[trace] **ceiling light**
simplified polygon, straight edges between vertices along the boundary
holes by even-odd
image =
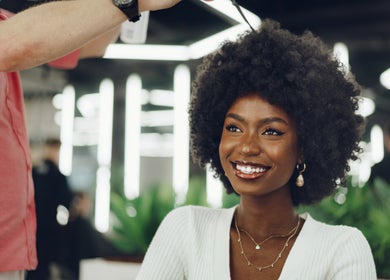
[[[123,59],[146,60],[157,60],[180,61],[185,61],[189,60],[188,47],[184,46],[174,45],[143,45],[121,44],[110,44],[107,49],[104,58],[115,59]]]
[[[198,59],[214,51],[220,47],[221,43],[228,40],[233,41],[237,38],[238,34],[242,33],[248,29],[247,25],[243,24],[240,24],[235,26],[231,27],[220,32],[198,41],[188,46],[189,54],[189,59]]]
[[[172,107],[174,106],[174,96],[173,91],[169,90],[161,90],[157,89],[159,90],[151,90],[149,93],[149,103],[153,105],[163,106]]]
[[[358,113],[364,117],[366,117],[372,114],[375,110],[375,102],[371,99],[366,97],[362,97],[360,101],[358,112]]]
[[[390,68],[389,68],[380,75],[380,82],[385,88],[390,90]]]
[[[176,45],[158,45],[136,44],[113,44],[109,45],[103,58],[114,59],[154,60],[183,61],[200,58],[216,50],[223,42],[228,40],[231,41],[236,39],[238,35],[250,29],[250,28],[230,1],[222,0],[216,0],[208,2],[200,1],[195,2],[206,7],[211,11],[225,18],[234,25],[222,31],[200,40],[188,46]],[[256,28],[262,23],[259,17],[251,12],[241,7],[242,10],[245,16],[253,27]]]
[[[334,46],[333,51],[336,58],[342,63],[342,67],[344,68],[345,72],[349,72],[350,68],[349,61],[349,53],[348,48],[345,43],[337,42],[339,43],[335,43]]]
[[[76,103],[77,108],[80,112],[83,117],[88,118],[97,118],[99,114],[99,101],[100,103],[99,97],[99,93],[92,93],[90,94],[84,94],[83,96],[79,97]]]
[[[247,24],[230,0],[215,0],[213,1],[196,1],[197,4],[205,6],[209,8],[213,12],[221,16],[226,18],[228,20],[232,20],[238,23],[243,24]],[[240,6],[241,10],[252,26],[257,27],[259,26],[261,22],[259,17],[248,10]]]

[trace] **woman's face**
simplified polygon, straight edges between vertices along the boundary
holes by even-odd
[[[285,111],[278,107],[272,105],[258,96],[253,94],[238,98],[229,109],[225,117],[224,124],[219,149],[220,160],[225,173],[229,179],[235,191],[241,195],[262,195],[269,194],[281,188],[286,186],[299,159],[297,132],[296,125],[294,121]]]

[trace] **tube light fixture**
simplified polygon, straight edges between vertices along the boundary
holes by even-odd
[[[341,42],[337,42],[339,43],[335,43],[333,49],[334,54],[343,65],[343,67],[346,73],[347,73],[350,71],[349,58],[349,53],[347,45]]]
[[[67,176],[71,174],[72,169],[73,147],[73,129],[74,123],[75,91],[73,86],[70,85],[65,87],[63,91],[61,101],[62,105],[61,106],[61,128],[60,135],[61,143],[59,159],[59,168],[62,173]]]
[[[188,47],[184,46],[174,45],[153,45],[121,44],[110,44],[107,48],[105,53],[104,58],[113,59],[129,59],[142,60],[181,61],[185,61],[189,60]]]
[[[230,1],[219,0],[209,1],[210,2],[200,1],[195,2],[198,4],[203,5],[211,11],[225,18],[233,24],[233,26],[228,28],[227,29],[202,39],[188,46],[178,45],[159,45],[137,44],[113,44],[109,45],[103,58],[114,59],[156,60],[185,61],[201,58],[217,49],[223,41],[230,40],[235,40],[239,34],[249,29],[250,28]],[[259,17],[245,8],[241,7],[244,14],[253,27],[256,28],[262,23]]]
[[[390,90],[390,68],[386,70],[380,75],[380,82],[386,89]]]
[[[174,128],[173,163],[173,185],[176,195],[176,203],[180,204],[184,202],[188,188],[189,176],[189,125],[187,111],[190,98],[190,71],[188,67],[184,65],[180,65],[175,69],[174,76]]]
[[[109,228],[110,202],[110,190],[111,192],[110,183],[110,178],[111,174],[109,169],[105,165],[98,168],[96,175],[96,183],[95,206],[95,226],[98,231],[103,232],[107,232]]]
[[[210,11],[220,15],[220,16],[224,17],[228,20],[233,21],[240,24],[247,24],[234,5],[230,1],[224,0],[216,0],[212,1],[196,1],[197,4],[202,5],[210,9]],[[240,6],[241,10],[252,26],[257,27],[259,26],[261,22],[258,16],[246,9]]]
[[[384,136],[383,131],[379,125],[375,125],[371,128],[370,135],[370,139],[371,153],[372,161],[375,163],[381,162],[384,156],[384,141],[383,143]]]
[[[110,167],[111,163],[112,145],[113,116],[114,89],[114,86],[112,80],[106,79],[101,82],[99,92],[99,137],[97,155],[98,164],[101,166],[106,166]]]
[[[96,181],[95,222],[96,229],[102,232],[108,231],[109,227],[110,203],[110,195],[111,189],[110,185],[111,169],[112,139],[113,113],[114,87],[112,80],[105,79],[100,83],[99,94],[99,135],[97,151],[97,157],[98,167]]]
[[[125,124],[125,148],[124,171],[124,188],[125,196],[130,199],[138,197],[140,192],[140,147],[141,125],[141,104],[142,82],[140,76],[133,74],[128,78],[126,85],[126,101]]]
[[[361,97],[359,106],[358,113],[362,115],[364,117],[366,117],[374,113],[375,109],[375,103],[371,98],[365,97]]]
[[[222,206],[222,195],[223,187],[222,183],[219,179],[215,178],[211,170],[209,164],[206,169],[206,185],[207,201],[210,206],[216,208],[218,208]]]

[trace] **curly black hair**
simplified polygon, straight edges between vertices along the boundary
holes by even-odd
[[[294,182],[298,171],[295,171],[289,182],[294,205],[308,205],[319,201],[333,192],[339,184],[343,183],[349,170],[349,160],[356,160],[361,149],[358,145],[364,120],[356,111],[358,107],[360,88],[352,76],[344,71],[342,65],[334,56],[331,50],[317,37],[307,30],[299,36],[281,28],[279,23],[271,20],[264,20],[258,30],[244,33],[234,42],[226,42],[215,53],[208,55],[198,67],[196,76],[192,86],[192,94],[189,111],[190,116],[191,154],[194,161],[204,168],[209,164],[216,177],[222,181],[228,193],[234,192],[232,187],[222,168],[219,157],[219,145],[226,112],[237,98],[254,92],[272,104],[281,108],[296,121],[299,145],[307,167],[304,174],[306,186],[297,189]]]

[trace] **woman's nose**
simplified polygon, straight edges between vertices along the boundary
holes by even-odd
[[[258,137],[255,135],[247,135],[242,137],[242,141],[240,145],[240,153],[244,155],[257,155],[261,152],[260,143]]]

